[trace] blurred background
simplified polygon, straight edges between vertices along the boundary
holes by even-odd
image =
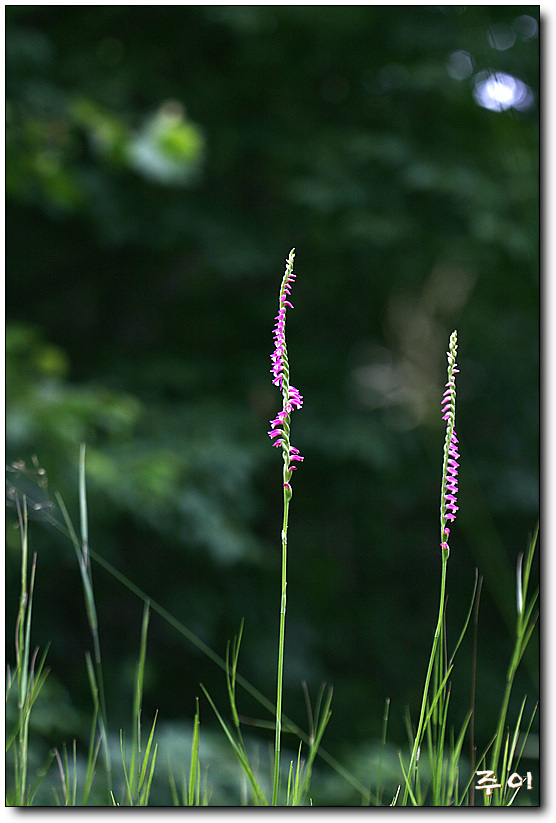
[[[539,470],[539,6],[87,6],[6,6],[6,323],[8,503],[25,492],[37,507],[30,529],[30,549],[38,552],[33,643],[47,647],[50,672],[35,729],[36,758],[76,734],[86,748],[91,705],[84,655],[91,644],[72,544],[47,519],[62,520],[53,495],[58,489],[77,524],[79,443],[86,442],[91,546],[220,655],[246,619],[239,669],[267,698],[274,699],[280,590],[281,458],[266,433],[282,401],[269,373],[274,319],[285,257],[296,247],[296,282],[287,323],[291,378],[306,400],[292,418],[292,440],[306,458],[296,473],[290,519],[284,712],[307,729],[303,680],[314,700],[322,682],[334,686],[333,713],[323,745],[370,788],[386,698],[391,699],[387,754],[407,744],[406,718],[417,716],[436,618],[440,573],[438,505],[444,429],[440,416],[449,334],[456,327],[459,335],[457,429],[461,447],[459,513],[452,532],[448,579],[447,634],[453,648],[464,623],[477,571],[484,578],[479,615],[475,734],[479,750],[488,745],[495,728],[513,639],[516,563],[537,523]],[[151,617],[144,713],[159,711],[159,736],[176,758],[188,759],[187,735],[201,680],[226,714],[224,673],[155,614]],[[93,567],[110,727],[129,726],[143,605],[138,598],[95,563]],[[19,537],[13,505],[7,513],[6,594],[6,657],[11,663],[19,586]],[[473,644],[470,632],[457,655],[451,706],[456,730],[471,704]],[[315,803],[359,803],[358,794],[322,761],[316,768]],[[511,721],[527,693],[527,718],[538,696],[538,641],[534,639],[517,678]],[[204,699],[200,719],[215,762],[228,751]],[[243,692],[238,707],[248,718],[272,718]],[[232,803],[216,765],[211,765],[215,800]],[[156,797],[167,806],[165,764]],[[527,761],[534,772],[536,720]],[[265,746],[272,733],[251,728]]]

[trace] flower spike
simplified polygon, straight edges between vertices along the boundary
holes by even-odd
[[[289,439],[290,425],[290,417],[294,407],[300,409],[303,403],[303,398],[298,389],[289,383],[289,366],[285,333],[287,308],[294,308],[291,302],[286,298],[290,297],[292,284],[296,276],[292,269],[296,250],[292,249],[286,262],[286,267],[279,294],[279,309],[275,321],[273,336],[275,347],[270,359],[272,364],[271,373],[273,377],[272,383],[282,391],[283,401],[282,409],[274,419],[270,421],[271,428],[268,432],[269,437],[274,440],[273,446],[282,447],[284,459],[284,488],[291,492],[290,482],[292,472],[296,467],[291,465],[292,462],[302,462],[304,458],[299,454],[299,450],[292,446]]]
[[[441,549],[447,554],[449,553],[448,538],[450,531],[446,524],[447,521],[454,522],[458,508],[457,504],[459,459],[458,440],[455,429],[456,393],[455,376],[459,371],[456,364],[457,346],[457,333],[455,330],[450,337],[449,351],[447,352],[448,364],[447,370],[448,378],[442,400],[442,419],[446,421],[446,434],[444,446],[444,459],[442,479],[440,516],[441,522]]]

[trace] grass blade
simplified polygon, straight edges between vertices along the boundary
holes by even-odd
[[[199,795],[196,796],[197,778],[200,771],[199,758],[200,726],[200,716],[199,699],[196,697],[196,709],[194,722],[192,748],[188,794],[188,806],[199,805]]]
[[[259,805],[268,806],[268,802],[251,768],[246,754],[242,746],[238,744],[219,712],[217,708],[205,687],[201,684],[202,689],[218,719],[222,728],[234,751],[241,767],[247,778],[256,799]]]

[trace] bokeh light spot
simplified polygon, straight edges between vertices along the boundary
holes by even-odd
[[[466,51],[458,50],[451,53],[446,64],[446,69],[449,76],[460,81],[467,78],[473,73],[473,61],[471,55]]]
[[[512,27],[520,39],[524,41],[528,41],[534,39],[538,34],[539,27],[536,19],[529,15],[520,15],[513,20]]]
[[[490,110],[500,112],[511,108],[521,111],[528,111],[534,104],[534,94],[530,87],[522,81],[506,73],[488,70],[477,73],[474,83],[473,96],[478,105]]]
[[[516,34],[510,25],[503,23],[496,23],[490,26],[487,34],[489,43],[492,48],[501,51],[507,50],[513,46],[516,40]]]

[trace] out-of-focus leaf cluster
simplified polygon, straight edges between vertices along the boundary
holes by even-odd
[[[132,395],[108,389],[101,384],[72,385],[65,378],[69,366],[63,350],[42,341],[35,329],[14,325],[8,329],[6,343],[8,382],[6,432],[11,454],[29,454],[35,444],[46,444],[41,452],[51,464],[50,481],[68,483],[70,479],[59,472],[74,464],[76,451],[81,443],[88,443],[87,473],[93,486],[102,491],[115,510],[128,512],[138,523],[145,523],[191,550],[206,550],[224,564],[255,555],[258,548],[246,525],[252,512],[248,493],[256,463],[244,432],[245,446],[241,447],[241,410],[210,407],[170,409],[159,419]],[[18,461],[14,460],[8,474],[8,485],[13,493],[27,493],[19,478],[28,470],[34,475],[32,464],[18,472]],[[237,500],[237,488],[243,488],[245,494]]]

